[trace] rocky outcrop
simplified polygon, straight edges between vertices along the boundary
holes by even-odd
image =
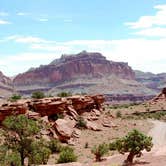
[[[157,102],[166,102],[166,88],[163,88],[160,94],[159,94],[150,101],[153,105],[154,104]]]
[[[28,102],[29,108],[37,112],[42,116],[50,116],[58,114],[67,114],[72,115],[75,119],[77,116],[78,115],[88,111],[92,111],[94,109],[100,109],[101,107],[101,106],[105,100],[104,96],[102,95],[94,95],[92,96],[75,96],[64,98],[57,97],[47,98],[42,99],[34,100]]]
[[[119,62],[115,62],[107,60],[102,54],[98,53],[89,53],[84,51],[80,53],[75,55],[64,55],[59,59],[52,62],[48,65],[42,66],[38,68],[31,70],[28,71],[15,77],[14,81],[14,85],[17,90],[21,92],[28,93],[28,91],[31,92],[38,89],[43,90],[47,90],[62,84],[63,82],[67,82],[75,79],[84,78],[100,78],[104,76],[111,75],[115,75],[120,78],[132,80],[135,79],[135,75],[132,69],[128,65],[127,63]]]
[[[24,103],[13,103],[9,104],[5,104],[0,107],[0,122],[2,121],[7,117],[13,115],[25,114],[28,110],[28,108],[26,104]]]
[[[28,102],[30,108],[36,112],[37,112],[42,116],[49,116],[62,113],[66,110],[67,102],[68,101],[64,101],[63,98],[60,98],[57,97],[53,98],[46,98],[37,100],[33,100],[30,102]]]
[[[0,108],[0,121],[4,120],[6,116],[22,114],[25,114],[27,111],[27,117],[34,119],[36,119],[41,116],[42,117],[46,116],[52,118],[56,115],[65,115],[67,114],[71,116],[76,120],[78,116],[85,112],[90,112],[95,110],[93,109],[101,109],[101,106],[104,101],[104,96],[100,95],[94,95],[92,96],[76,96],[65,98],[56,97],[40,99],[24,100],[20,100],[20,102],[11,103],[3,104]]]

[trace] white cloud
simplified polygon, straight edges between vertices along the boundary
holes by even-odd
[[[65,24],[66,23],[70,23],[74,21],[71,19],[64,19]]]
[[[4,20],[0,20],[0,25],[11,24],[11,22]]]
[[[22,72],[24,72],[31,68],[32,67],[38,67],[39,65],[46,64],[50,63],[53,59],[59,58],[60,55],[56,55],[55,53],[43,53],[27,52],[28,53],[23,53],[12,55],[3,56],[3,58],[0,54],[1,58],[0,65],[0,71],[3,71],[3,73],[9,76],[12,76]]]
[[[157,11],[155,15],[153,16],[144,16],[140,17],[138,21],[134,22],[128,22],[124,24],[126,25],[133,29],[144,28],[149,28],[153,26],[166,26],[166,5],[158,5],[153,7],[155,8],[153,9],[157,9]]]
[[[113,40],[80,40],[61,42],[52,41],[48,41],[45,43],[32,43],[30,46],[30,52],[20,53],[15,55],[5,56],[7,57],[1,56],[1,63],[0,70],[1,70],[10,75],[25,71],[32,67],[36,67],[42,64],[46,64],[50,63],[54,59],[59,58],[63,54],[67,54],[78,53],[82,51],[82,50],[86,50],[92,52],[100,52],[110,60],[117,61],[128,62],[134,69],[138,69],[144,71],[150,71],[156,73],[165,72],[164,66],[166,63],[166,49],[165,45],[166,41],[166,38],[165,38],[155,40],[153,39],[135,39]]]
[[[47,22],[49,20],[46,18],[41,18],[39,19],[38,20],[38,21],[43,22]]]
[[[16,13],[16,15],[21,16],[26,16],[31,14],[29,13],[23,12],[20,12]]]
[[[4,41],[14,41],[18,43],[30,43],[28,44],[35,43],[43,43],[47,42],[47,41],[41,38],[29,36],[23,36],[15,35],[11,35],[13,36],[9,36],[5,38],[6,40]]]
[[[154,28],[150,28],[141,30],[135,33],[135,34],[144,36],[153,37],[162,37],[163,38],[164,37],[165,39],[166,35],[166,28],[163,28],[158,27]]]
[[[6,12],[0,12],[0,16],[2,17],[7,16],[10,14]]]

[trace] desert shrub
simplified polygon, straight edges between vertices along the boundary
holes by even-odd
[[[135,156],[137,157],[141,157],[142,153],[141,151],[146,150],[146,151],[150,151],[153,145],[152,142],[152,137],[149,137],[145,135],[137,130],[134,129],[134,130],[130,132],[124,137],[115,141],[114,144],[114,149],[118,150],[120,153],[125,154],[127,152],[129,152],[129,154],[125,162],[128,163],[132,163]]]
[[[86,122],[83,117],[79,116],[77,119],[76,127],[80,129],[86,128],[86,124],[87,126]]]
[[[103,156],[108,153],[109,149],[108,145],[106,143],[102,143],[102,144],[97,145],[99,146],[94,146],[91,151],[95,156],[96,161],[101,161],[102,156]]]
[[[84,146],[84,148],[88,148],[89,147],[89,143],[87,141]]]
[[[61,151],[62,150],[62,146],[59,141],[60,140],[53,139],[52,138],[50,142],[49,140],[48,146],[52,153],[57,153]]]
[[[44,92],[40,91],[37,91],[32,93],[32,98],[37,99],[41,99],[45,97],[45,96]]]
[[[65,97],[72,96],[71,92],[61,92],[56,95],[59,97]]]
[[[116,112],[116,117],[119,118],[123,117],[122,116],[121,112],[119,111]]]
[[[8,99],[12,102],[14,102],[20,99],[21,99],[21,95],[17,94],[14,94]]]
[[[60,154],[57,162],[60,163],[64,163],[73,162],[77,161],[77,157],[74,152],[73,148],[72,148],[68,146],[64,147],[63,146],[61,153]]]
[[[116,150],[116,143],[115,142],[111,142],[110,144],[109,142],[109,150],[112,151]]]
[[[46,146],[46,142],[45,141],[41,139],[41,140],[34,141],[31,146],[32,150],[30,153],[31,154],[29,158],[29,164],[37,164],[35,165],[40,164],[47,164],[49,157],[51,153],[51,150]]]

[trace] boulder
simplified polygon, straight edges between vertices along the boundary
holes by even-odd
[[[97,131],[101,131],[101,127],[100,129],[97,124],[94,122],[93,122],[86,120],[86,128],[92,130]]]
[[[72,132],[72,137],[77,138],[79,138],[81,135],[81,130],[77,129],[74,129],[73,134]]]
[[[41,117],[39,113],[30,111],[29,110],[26,114],[26,115],[28,118],[36,120],[40,118]]]
[[[69,125],[68,121],[67,121],[63,119],[58,119],[57,121],[56,119],[56,123],[55,121],[54,127],[60,140],[63,142],[67,142],[71,137],[72,136],[73,128],[69,127]]]

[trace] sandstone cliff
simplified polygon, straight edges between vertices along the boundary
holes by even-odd
[[[4,97],[8,96],[13,92],[13,88],[11,79],[7,77],[1,72],[0,73],[0,97]]]
[[[15,77],[14,81],[14,85],[17,90],[21,92],[27,93],[32,91],[35,90],[49,90],[56,87],[60,86],[64,84],[69,83],[68,86],[72,86],[79,87],[76,85],[87,87],[88,85],[92,85],[94,83],[87,83],[89,78],[91,80],[100,79],[106,77],[115,77],[120,79],[133,80],[135,79],[135,73],[127,63],[119,62],[115,62],[107,60],[102,54],[98,53],[89,53],[85,51],[75,55],[64,55],[59,59],[55,60],[49,64],[44,66],[40,66],[39,68],[33,69],[26,72]],[[78,81],[80,79],[84,79],[83,84]],[[73,84],[74,81],[76,81],[74,85]]]

